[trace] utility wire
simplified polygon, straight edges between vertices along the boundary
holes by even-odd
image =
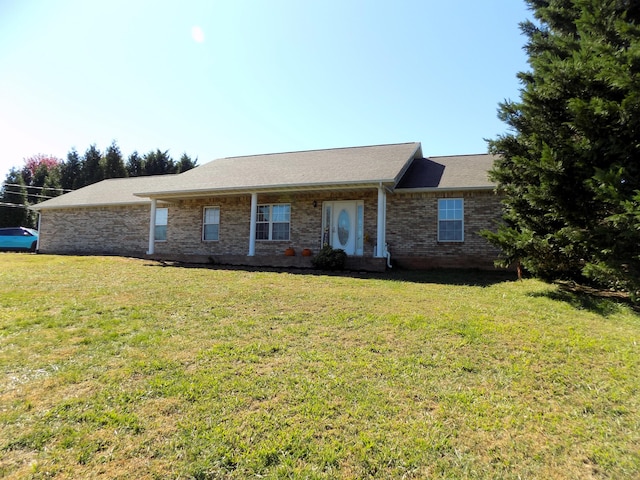
[[[41,195],[33,193],[26,192],[20,191],[19,192],[8,190],[5,189],[4,194],[13,195],[24,195],[30,197],[49,199],[54,198],[60,195],[49,196],[51,195]],[[52,190],[57,190],[55,189],[49,189],[45,187],[41,189]],[[25,187],[28,188],[39,188],[41,187]]]
[[[6,194],[13,195],[24,195],[28,197],[33,197],[38,198],[49,199],[56,198],[56,196],[50,196],[34,194],[13,192],[7,191],[9,192],[5,192]]]
[[[2,185],[7,186],[17,187],[29,189],[52,190],[67,192],[70,192],[74,190],[70,189],[66,189],[53,187],[41,187],[16,184],[4,183],[4,181]]]
[[[26,205],[22,204],[17,204],[2,202],[0,202],[0,207],[4,207],[21,208],[30,208]]]

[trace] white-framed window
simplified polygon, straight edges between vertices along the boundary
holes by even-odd
[[[220,207],[204,207],[203,214],[203,226],[202,241],[218,241],[219,239],[220,211]]]
[[[464,242],[464,210],[463,199],[438,199],[438,242]]]
[[[155,216],[155,241],[166,241],[167,239],[168,212],[168,208],[157,208]]]
[[[256,229],[256,240],[289,240],[290,236],[290,204],[265,204],[257,206]]]

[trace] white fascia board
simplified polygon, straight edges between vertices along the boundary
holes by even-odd
[[[70,205],[46,206],[38,209],[38,204],[30,206],[28,208],[35,211],[56,210],[82,208],[114,207],[119,206],[143,206],[150,205],[151,201],[141,199],[140,201],[134,202],[114,202],[110,203],[106,202],[98,203],[90,203]],[[159,203],[169,203],[163,201],[159,200]]]
[[[496,190],[496,186],[478,186],[474,187],[431,187],[409,188],[397,188],[393,191],[396,193],[426,193],[441,192],[464,191],[492,191]]]
[[[255,192],[264,193],[271,193],[295,191],[300,192],[326,190],[337,190],[357,188],[362,189],[373,188],[377,189],[380,184],[389,185],[394,185],[395,180],[391,179],[381,180],[363,182],[359,181],[345,182],[339,184],[331,183],[301,184],[289,184],[251,187],[240,187],[209,189],[205,188],[192,190],[180,190],[153,192],[144,192],[134,193],[134,195],[143,198],[151,198],[162,199],[194,197],[213,195],[225,195],[248,194]]]

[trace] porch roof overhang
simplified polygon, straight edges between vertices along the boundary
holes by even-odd
[[[203,188],[179,191],[161,191],[153,192],[135,193],[136,196],[169,202],[173,201],[221,196],[248,195],[255,193],[262,194],[303,193],[309,192],[328,191],[350,191],[357,190],[378,189],[380,185],[384,186],[387,190],[392,190],[395,184],[395,180],[382,180],[375,182],[346,182],[338,184],[330,183],[305,184],[295,185],[288,184],[250,187],[210,188]]]
[[[496,185],[485,186],[487,185],[483,185],[481,186],[451,187],[431,187],[409,188],[397,188],[393,191],[399,194],[422,193],[452,192],[488,191],[496,191]]]

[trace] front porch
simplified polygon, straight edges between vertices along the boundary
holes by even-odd
[[[380,184],[374,188],[354,188],[346,190],[327,190],[296,192],[276,192],[209,196],[201,198],[180,198],[163,200],[163,222],[157,223],[158,200],[152,198],[149,222],[149,247],[146,252],[147,258],[162,259],[192,263],[283,268],[312,268],[311,257],[302,257],[302,250],[309,249],[316,255],[325,244],[344,250],[348,254],[347,270],[379,272],[385,270],[387,261],[384,241],[386,234],[386,190]],[[208,210],[215,210],[215,238],[207,238],[207,214]],[[155,239],[156,227],[162,223],[164,232],[161,241]],[[292,257],[284,255],[285,249],[293,248],[297,254]]]

